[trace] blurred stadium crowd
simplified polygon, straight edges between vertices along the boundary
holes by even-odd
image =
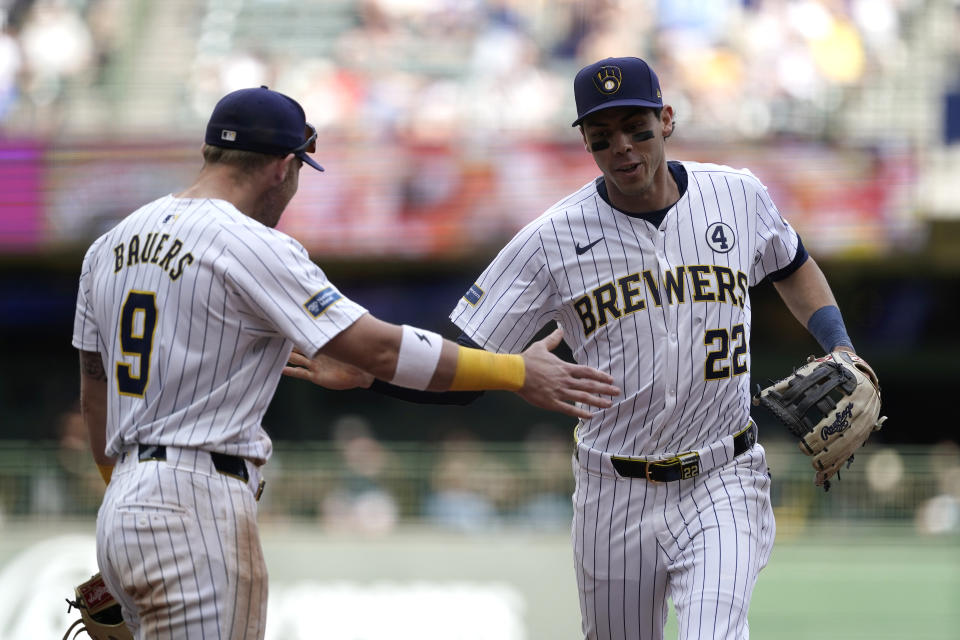
[[[591,175],[595,170],[573,131],[572,77],[583,64],[610,55],[638,55],[651,61],[678,116],[678,136],[669,143],[682,157],[755,168],[817,255],[877,257],[860,272],[852,260],[837,282],[849,292],[845,310],[866,352],[876,355],[892,408],[889,442],[946,439],[927,453],[885,449],[867,453],[830,513],[815,512],[806,460],[793,449],[778,458],[778,519],[788,532],[821,515],[905,524],[927,533],[960,531],[960,461],[953,426],[939,420],[956,363],[957,248],[946,242],[934,278],[922,269],[938,236],[924,226],[933,215],[960,218],[960,0],[0,0],[0,258],[24,259],[0,275],[0,331],[7,365],[0,373],[7,438],[39,438],[60,443],[0,448],[0,519],[95,510],[100,486],[72,410],[58,412],[75,397],[76,359],[68,341],[80,252],[97,233],[151,197],[182,184],[198,162],[198,133],[217,98],[233,89],[264,84],[296,96],[322,134],[324,177],[302,185],[281,226],[318,256],[348,258],[357,268],[350,294],[376,314],[438,329],[475,269],[423,268],[415,282],[403,282],[403,269],[382,273],[361,263],[386,258],[425,259],[483,251]],[[489,443],[453,428],[436,448],[397,450],[374,435],[387,429],[400,440],[421,428],[400,432],[391,416],[374,425],[331,407],[331,400],[317,392],[295,405],[288,385],[268,426],[278,440],[316,439],[320,422],[332,435],[319,449],[280,446],[271,466],[272,517],[317,519],[333,528],[386,530],[413,518],[467,531],[509,522],[569,526],[570,475],[567,426],[523,424],[513,451],[490,454]],[[805,348],[803,329],[792,324],[756,334],[755,374],[783,348]],[[919,256],[902,268],[880,263],[905,247]],[[483,419],[487,437],[499,414],[485,413]]]
[[[887,252],[917,252],[924,242],[928,218],[960,218],[960,184],[953,177],[960,159],[960,86],[960,1],[951,0],[255,0],[0,0],[0,161],[0,204],[11,212],[0,224],[0,247],[24,254],[40,247],[78,249],[150,196],[180,185],[196,157],[196,136],[216,100],[230,90],[264,84],[297,97],[321,133],[318,152],[330,170],[321,180],[305,181],[280,225],[316,255],[349,257],[463,255],[497,244],[594,170],[570,126],[575,110],[570,84],[578,67],[607,55],[635,54],[650,59],[677,114],[678,134],[671,142],[673,156],[755,169],[811,248],[822,254],[873,256]]]
[[[331,417],[329,441],[279,442],[270,464],[265,467],[269,499],[261,504],[260,518],[276,523],[311,522],[330,532],[376,536],[388,534],[405,525],[418,524],[463,534],[512,529],[560,531],[568,528],[572,517],[572,479],[569,438],[549,423],[530,423],[516,443],[496,443],[482,439],[472,431],[441,420],[434,427],[439,436],[432,442],[410,443],[383,440],[369,419],[358,413],[345,413]],[[934,536],[960,534],[960,443],[945,441],[931,447],[893,447],[875,443],[856,455],[856,469],[844,475],[826,500],[814,486],[808,460],[797,452],[793,443],[770,438],[764,442],[775,479],[773,497],[779,537],[796,538],[825,523],[847,527]],[[79,412],[75,407],[59,415],[56,441],[11,442],[0,448],[0,522],[52,521],[58,518],[92,518],[102,498],[102,480],[90,461],[89,445]]]
[[[129,133],[158,135],[181,123],[202,120],[217,97],[235,88],[267,84],[297,96],[318,126],[347,138],[483,141],[498,134],[553,139],[572,121],[571,77],[581,64],[610,55],[636,54],[653,62],[687,139],[710,141],[781,136],[832,141],[933,142],[942,138],[944,90],[960,86],[960,4],[953,0],[172,0],[160,3],[141,0],[5,0],[0,6],[0,127],[8,132],[83,136],[123,128]]]

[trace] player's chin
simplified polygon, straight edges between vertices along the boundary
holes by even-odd
[[[651,182],[645,172],[638,170],[639,171],[624,175],[617,173],[613,176],[614,183],[619,191],[627,196],[643,196],[648,190]]]

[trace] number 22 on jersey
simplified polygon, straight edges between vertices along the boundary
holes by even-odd
[[[120,347],[123,355],[131,359],[135,359],[135,363],[117,361],[116,366],[116,378],[119,394],[128,396],[143,397],[149,381],[150,362],[157,319],[156,293],[132,290],[128,294],[121,311],[119,330]]]

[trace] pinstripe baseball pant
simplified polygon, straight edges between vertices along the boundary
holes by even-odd
[[[709,639],[748,640],[747,612],[756,578],[769,559],[776,529],[769,495],[770,479],[762,446],[756,445],[750,451],[693,479],[656,484],[641,478],[622,478],[612,471],[585,468],[574,458],[576,489],[573,497],[575,513],[572,533],[584,638],[591,640],[662,640],[668,611],[667,597],[672,600],[679,620],[679,639]]]
[[[166,447],[166,460],[139,461],[135,446],[119,458],[97,517],[97,561],[107,586],[121,605],[125,621],[136,639],[263,639],[265,631],[268,578],[256,523],[257,509],[255,489],[261,477],[255,465],[246,463],[251,476],[249,482],[217,472],[207,451]]]

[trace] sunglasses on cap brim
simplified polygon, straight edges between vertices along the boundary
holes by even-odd
[[[304,143],[289,152],[295,154],[306,153],[314,153],[316,150],[316,141],[318,134],[316,129],[311,123],[306,123],[305,128],[305,135],[307,138]]]
[[[317,131],[315,127],[309,123],[306,123],[305,130],[306,141],[294,149],[290,151],[304,162],[319,171],[324,171],[323,167],[318,164],[315,160],[308,155],[316,151],[316,147]]]

